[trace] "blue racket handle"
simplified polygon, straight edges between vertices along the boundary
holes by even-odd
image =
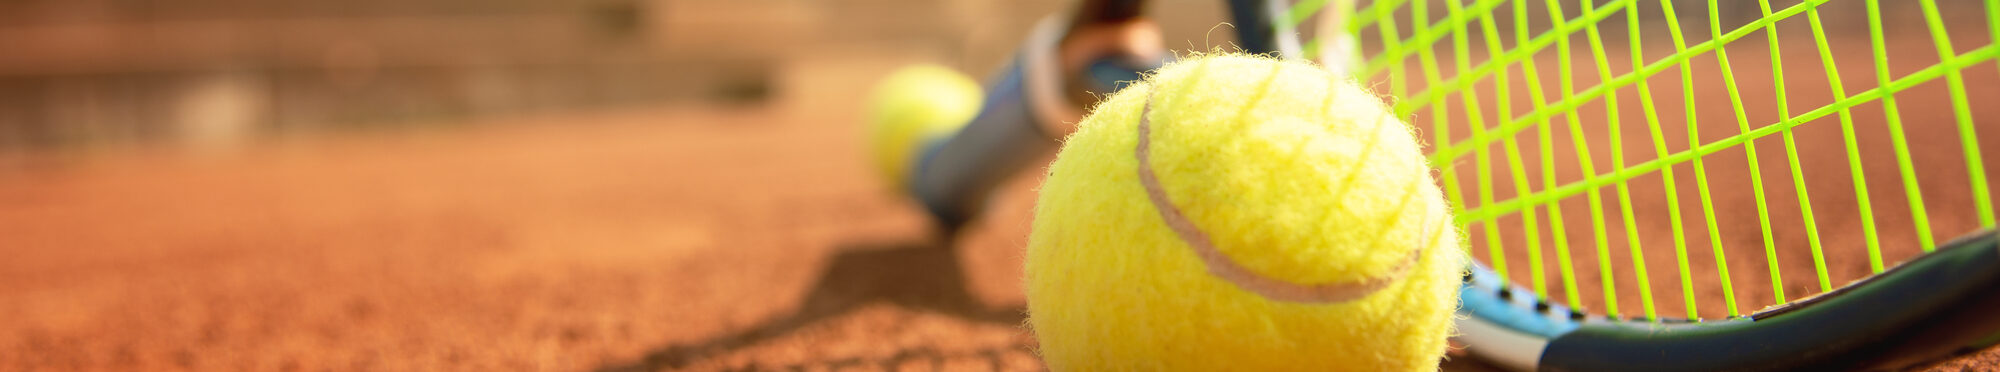
[[[1082,116],[1081,110],[1063,94],[1068,90],[1079,89],[1100,94],[1108,94],[1141,77],[1140,72],[1161,66],[1165,61],[1134,61],[1129,58],[1111,57],[1098,59],[1084,67],[1084,87],[1063,86],[1052,55],[1061,29],[1051,20],[1033,35],[1020,53],[988,85],[986,98],[979,113],[957,133],[924,145],[913,168],[909,190],[946,229],[956,228],[980,213],[993,190],[1009,177],[1039,163],[1046,155],[1055,151],[1059,141]]]

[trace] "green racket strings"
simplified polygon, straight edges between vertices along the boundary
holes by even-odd
[[[1390,0],[1354,3],[1308,0],[1291,4],[1280,28],[1312,29],[1316,14],[1339,12],[1344,33],[1360,40],[1358,79],[1393,98],[1395,113],[1425,131],[1443,187],[1473,247],[1498,274],[1576,307],[1647,318],[1737,316],[1833,289],[1854,278],[1830,271],[1865,253],[1867,273],[1880,273],[1904,257],[1884,251],[1909,246],[1911,254],[1933,250],[1941,237],[1995,226],[1995,215],[1976,126],[1974,92],[2000,71],[2000,0],[1939,1],[1670,1]],[[1838,125],[1839,143],[1807,148],[1796,127]],[[1655,283],[1650,266],[1669,249],[1676,283]],[[1870,177],[1900,182],[1901,196],[1890,202],[1870,190]],[[1949,110],[1950,122],[1907,122],[1919,104],[1923,110]],[[1844,160],[1846,179],[1832,172],[1807,173],[1820,158]],[[1955,132],[1956,143],[1912,143],[1917,133]],[[1780,264],[1803,251],[1809,252],[1811,270]],[[1308,57],[1336,44],[1315,37],[1304,44]],[[1925,162],[1941,148],[1953,147],[1952,162]],[[1936,185],[1932,172],[1953,172],[1952,185]],[[1743,281],[1759,270],[1769,273],[1768,285]],[[1662,302],[1679,302],[1682,314],[1661,314]],[[1852,257],[1827,251],[1830,245],[1854,246]],[[1876,143],[1888,142],[1882,162],[1863,156],[1883,151]],[[1783,153],[1783,166],[1759,161]],[[1972,222],[1952,223],[1933,218],[1946,215]],[[1963,192],[1926,194],[1942,186]],[[1755,224],[1729,216],[1755,214]],[[1863,134],[1887,133],[1884,142]],[[1680,294],[1653,291],[1678,286]]]

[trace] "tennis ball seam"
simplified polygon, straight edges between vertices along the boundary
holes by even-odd
[[[1205,232],[1193,224],[1170,199],[1150,164],[1151,140],[1150,112],[1154,96],[1150,94],[1143,105],[1136,130],[1137,142],[1135,149],[1138,176],[1151,204],[1168,226],[1201,260],[1211,275],[1223,279],[1240,288],[1271,300],[1301,303],[1334,304],[1357,300],[1384,289],[1405,277],[1418,262],[1424,250],[1432,244],[1419,244],[1405,259],[1383,274],[1351,281],[1302,284],[1261,275],[1238,263],[1219,250]],[[1424,236],[1435,236],[1442,224],[1431,223],[1434,231]]]

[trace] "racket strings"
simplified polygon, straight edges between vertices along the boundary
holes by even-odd
[[[1362,62],[1357,76],[1396,96],[1395,113],[1432,134],[1432,163],[1445,171],[1438,178],[1468,232],[1469,247],[1484,246],[1485,262],[1501,275],[1578,308],[1599,307],[1612,316],[1631,310],[1662,320],[1660,306],[1682,305],[1685,318],[1742,316],[1768,298],[1773,306],[1831,290],[1851,273],[1833,268],[1851,258],[1828,250],[1822,225],[1858,231],[1855,253],[1865,252],[1865,274],[1886,271],[1890,257],[1884,246],[1934,249],[1940,216],[1977,222],[1944,224],[1991,228],[1994,213],[1974,116],[1971,69],[2000,57],[2000,0],[1983,1],[1982,39],[1951,35],[1970,28],[1950,23],[1935,0],[1889,5],[1906,17],[1889,21],[1879,0],[1863,2],[1869,42],[1862,63],[1843,58],[1821,13],[1828,0],[1758,2],[1753,10],[1731,2],[1671,1],[1394,0],[1367,2],[1307,0],[1294,3],[1280,21],[1299,31],[1311,30],[1315,15],[1338,14],[1345,22],[1332,22],[1361,43],[1328,43],[1317,37],[1304,43],[1306,55],[1315,56],[1330,45],[1348,45]],[[1913,143],[1896,93],[1943,84],[1969,198],[1947,195],[1954,205],[1927,204],[1919,175],[1937,168]],[[1838,122],[1840,170],[1849,174],[1845,182],[1813,182],[1838,173],[1811,166],[1816,155],[1795,128],[1814,122]],[[1936,62],[1912,70],[1894,71],[1889,60],[1914,58],[1884,37],[1893,33],[1925,33]],[[1863,123],[1887,132],[1894,167],[1863,158]],[[1672,258],[1680,296],[1655,298],[1649,261]],[[1869,172],[1898,175],[1903,198],[1880,206],[1870,192]],[[1739,289],[1732,262],[1768,272],[1770,282]],[[1824,72],[1787,83],[1787,66],[1796,72],[1803,61],[1796,56],[1811,52]],[[1608,51],[1622,43],[1606,35],[1624,31],[1629,57]],[[1782,166],[1759,161],[1779,154],[1761,146],[1777,146],[1785,158]],[[1749,198],[1720,198],[1721,189],[1749,191]],[[1872,72],[1868,79],[1843,80],[1842,72]],[[1755,233],[1737,217],[1755,214]],[[1785,173],[1791,182],[1765,183],[1765,179]],[[1730,108],[1709,107],[1716,98],[1726,99]],[[1637,309],[1619,307],[1621,300],[1637,300]],[[1810,260],[1810,268],[1781,265]],[[1855,111],[1880,112],[1876,120]]]

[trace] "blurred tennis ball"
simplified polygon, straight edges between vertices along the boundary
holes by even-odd
[[[869,100],[869,118],[868,131],[870,155],[878,171],[886,180],[899,189],[906,188],[911,167],[916,164],[922,148],[940,138],[951,134],[971,120],[981,107],[983,91],[977,82],[963,74],[943,66],[922,64],[900,68],[878,84]]]
[[[1030,321],[1046,362],[1055,370],[1325,370],[1411,371],[1436,370],[1446,348],[1465,258],[1449,210],[1410,128],[1387,111],[1381,99],[1308,63],[1242,55],[1206,55],[1181,60],[1108,98],[1068,137],[1040,191],[1028,244],[1025,275]]]

